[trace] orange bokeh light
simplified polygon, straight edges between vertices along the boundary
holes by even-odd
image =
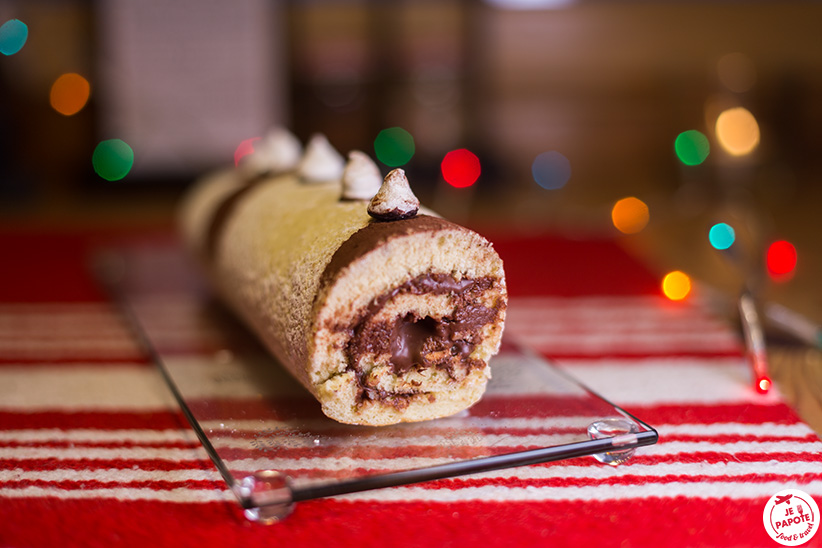
[[[88,101],[90,96],[90,83],[82,76],[75,73],[68,73],[62,75],[56,79],[51,88],[50,95],[50,105],[58,112],[66,116],[71,116],[81,111]]]
[[[627,234],[631,234],[639,232],[644,229],[649,220],[649,208],[644,202],[634,197],[627,197],[616,202],[612,209],[611,215],[614,226],[621,232]]]

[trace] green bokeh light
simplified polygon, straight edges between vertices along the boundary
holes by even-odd
[[[397,167],[406,164],[413,156],[415,152],[415,147],[414,140],[410,133],[400,127],[393,127],[381,130],[374,142],[375,153],[378,160],[390,167]]]
[[[680,161],[685,164],[691,166],[702,164],[708,156],[710,152],[710,147],[709,142],[706,136],[697,130],[689,130],[679,134],[676,139],[674,144],[675,152]]]
[[[710,228],[709,235],[709,240],[711,244],[715,249],[722,250],[729,249],[735,240],[735,231],[731,226],[725,223],[717,223]]]
[[[0,53],[8,56],[16,53],[21,50],[27,41],[28,33],[28,28],[26,24],[19,20],[15,19],[11,19],[0,25]]]
[[[95,172],[104,179],[110,181],[114,181],[122,179],[129,173],[133,165],[134,159],[134,154],[132,148],[126,143],[119,139],[111,139],[100,142],[95,148],[92,158],[92,162]]]

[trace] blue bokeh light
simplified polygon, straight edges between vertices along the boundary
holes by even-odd
[[[566,185],[571,176],[571,168],[569,160],[559,152],[555,151],[550,151],[539,154],[532,163],[532,175],[537,184],[543,188],[550,190],[555,190],[561,188]]]
[[[9,56],[15,54],[20,51],[27,41],[28,35],[28,28],[26,24],[19,20],[15,19],[11,19],[0,25],[0,53]]]
[[[715,249],[722,250],[730,248],[735,241],[735,231],[731,226],[723,222],[721,222],[712,226],[709,232],[709,239],[710,243]]]

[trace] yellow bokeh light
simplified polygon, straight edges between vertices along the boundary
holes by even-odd
[[[74,115],[81,110],[86,104],[90,95],[90,83],[82,76],[75,73],[68,73],[62,75],[56,79],[51,88],[50,95],[50,104],[58,113],[68,116]]]
[[[735,107],[724,111],[718,116],[715,127],[717,139],[722,147],[730,154],[734,156],[742,156],[750,153],[758,146],[760,139],[760,132],[758,124],[753,115],[746,109],[742,107]]]
[[[662,289],[665,296],[669,299],[676,301],[682,300],[688,296],[691,290],[691,281],[688,275],[680,271],[674,271],[665,275],[662,282]]]
[[[614,226],[621,232],[627,234],[631,234],[639,232],[644,229],[649,220],[649,208],[644,202],[634,197],[627,197],[616,202],[612,209],[611,215]]]

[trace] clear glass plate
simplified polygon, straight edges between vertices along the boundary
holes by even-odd
[[[606,464],[617,465],[629,459],[636,448],[658,442],[655,429],[596,394],[541,357],[507,340],[491,363],[493,377],[481,402],[455,416],[424,422],[381,427],[343,425],[325,417],[313,397],[287,374],[240,323],[211,297],[197,271],[177,246],[157,244],[105,254],[101,270],[144,344],[153,357],[196,434],[249,519],[269,523],[284,518],[299,501],[589,455]]]

